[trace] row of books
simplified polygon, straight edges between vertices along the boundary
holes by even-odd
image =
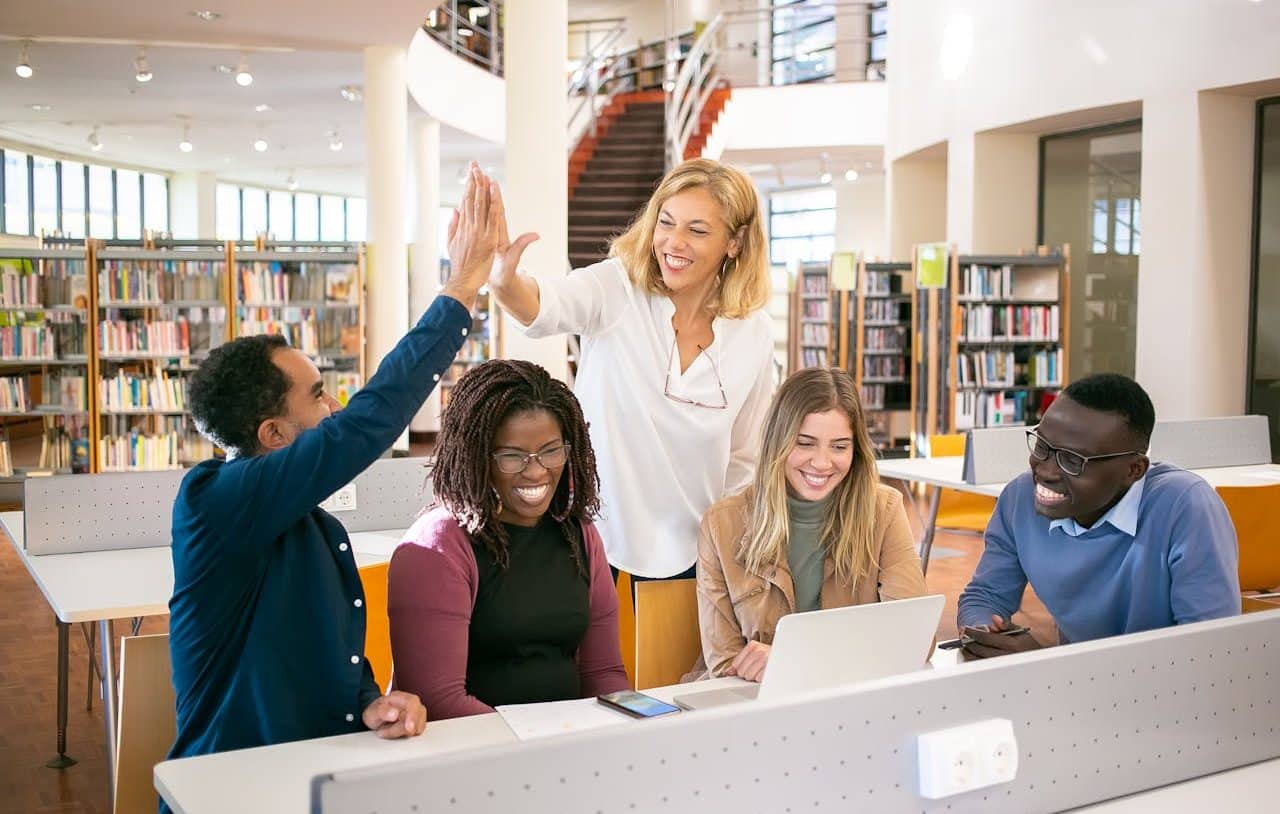
[[[41,398],[40,403],[33,408],[31,376],[14,376],[0,377],[0,412],[30,412],[41,409],[82,411],[86,409],[86,376],[62,373],[57,375],[48,375],[37,385]]]
[[[185,411],[187,407],[187,381],[185,377],[170,377],[167,372],[162,371],[150,377],[120,371],[113,378],[102,378],[99,394],[101,407],[107,411],[143,410]]]
[[[158,269],[138,266],[132,261],[105,261],[102,268],[98,271],[98,295],[100,300],[126,302],[157,302],[163,299],[160,284],[161,273]]]
[[[135,430],[127,435],[104,437],[99,441],[99,462],[101,471],[155,470],[176,468],[182,465],[178,432],[172,431],[156,434],[145,434]]]
[[[904,309],[909,309],[909,304],[891,300],[864,300],[864,319],[869,322],[896,322],[905,320]]]
[[[291,346],[312,357],[321,355],[321,345],[316,319],[306,319],[299,321],[267,320],[255,320],[245,319],[240,322],[239,332],[241,336],[276,334],[284,336]]]
[[[872,384],[860,386],[860,399],[864,410],[880,410],[884,409],[885,403],[885,386],[880,384]]]
[[[359,373],[338,371],[323,371],[322,375],[325,391],[332,396],[345,408],[350,398],[363,385]]]
[[[1006,425],[1018,425],[1026,423],[1028,406],[1030,402],[1028,391],[1003,392],[957,391],[955,398],[955,426],[958,431],[977,428]]]
[[[23,273],[11,267],[0,268],[0,306],[11,307],[29,305],[34,306],[42,303],[41,278],[38,274]]]
[[[801,344],[807,346],[820,346],[825,347],[830,345],[830,326],[826,324],[801,324]]]
[[[962,332],[959,340],[973,342],[1009,340],[1023,340],[1057,342],[1059,337],[1059,306],[1020,306],[979,304],[962,306]]]
[[[1013,267],[1009,265],[999,266],[966,265],[961,267],[958,296],[963,299],[1003,299],[1013,297]]]
[[[99,346],[103,355],[123,355],[134,354],[150,356],[171,355],[175,356],[190,355],[190,327],[185,317],[172,321],[168,320],[149,322],[134,320],[129,321],[107,320],[99,323]]]
[[[806,296],[828,296],[829,290],[827,272],[824,270],[820,272],[806,272],[801,275],[801,286],[802,294]]]
[[[906,374],[906,360],[899,356],[869,356],[863,358],[863,377],[873,379],[902,379]]]
[[[12,456],[7,434],[0,432],[0,477],[12,477],[14,474]]]
[[[0,356],[9,359],[56,359],[58,348],[53,328],[43,324],[35,325],[18,325],[0,326]]]
[[[104,262],[98,273],[98,299],[105,301],[146,303],[154,302],[222,300],[226,262],[185,260],[147,261],[109,260]]]
[[[892,279],[896,276],[891,272],[867,271],[865,275],[865,296],[888,296],[899,292],[893,291]]]
[[[814,367],[825,368],[829,366],[827,350],[822,348],[804,348],[801,352],[801,361],[802,367]]]
[[[26,377],[0,377],[0,411],[9,412],[28,412],[31,408]]]
[[[905,351],[906,334],[903,329],[897,328],[870,327],[865,329],[864,335],[865,341],[864,348],[868,350],[894,350]]]
[[[1046,349],[1029,355],[1026,365],[1026,381],[1029,386],[1040,387],[1060,387],[1062,382],[1062,348],[1052,350]]]
[[[292,302],[319,302],[354,305],[359,302],[359,289],[356,264],[282,263],[254,263],[240,268],[240,301],[249,305],[278,304]]]
[[[956,379],[958,387],[1013,387],[1021,367],[1015,363],[1015,354],[1011,351],[982,351],[978,352],[956,354]]]
[[[807,300],[803,302],[803,317],[807,319],[815,319],[830,320],[830,300]]]

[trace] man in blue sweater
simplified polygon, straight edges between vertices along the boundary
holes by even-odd
[[[368,730],[388,739],[421,734],[427,716],[417,696],[401,692],[382,694],[363,655],[366,624],[363,592],[346,530],[317,505],[369,466],[401,435],[463,343],[472,325],[470,309],[491,268],[501,217],[496,188],[473,164],[466,194],[450,228],[451,279],[417,324],[384,359],[374,375],[341,411],[311,361],[275,335],[238,339],[216,349],[190,380],[191,410],[202,432],[229,453],[227,461],[205,460],[185,476],[173,509],[174,594],[170,603],[170,645],[177,710],[177,734],[171,758]]]
[[[1115,373],[1089,376],[1068,386],[1046,412],[1038,428],[1027,431],[1031,470],[1008,483],[985,532],[985,550],[972,580],[959,598],[958,624],[971,640],[964,648],[970,656],[987,657],[1040,647],[1030,634],[999,635],[1010,628],[1010,616],[1018,610],[1028,581],[1057,622],[1060,643],[1076,642],[1234,615],[1240,612],[1236,536],[1227,510],[1211,486],[1194,474],[1168,464],[1149,462],[1146,452],[1155,422],[1154,408],[1146,392],[1133,380]]]

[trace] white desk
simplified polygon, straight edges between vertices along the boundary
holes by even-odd
[[[1163,814],[1196,814],[1216,810],[1244,811],[1253,808],[1264,811],[1274,806],[1276,789],[1280,787],[1280,759],[1274,759],[1186,781],[1072,810],[1094,814],[1149,814],[1154,811]]]
[[[222,814],[231,810],[239,814],[303,814],[309,810],[311,781],[316,774],[382,765],[465,750],[520,742],[497,713],[428,723],[422,736],[394,741],[383,740],[370,732],[282,744],[169,761],[159,764],[154,771],[155,787],[176,814]],[[648,694],[668,701],[691,686],[678,685],[644,691]],[[746,683],[734,677],[697,682],[695,689],[701,690]]]

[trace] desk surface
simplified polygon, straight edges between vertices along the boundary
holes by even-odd
[[[21,512],[0,512],[0,521],[28,571],[61,622],[71,623],[167,614],[174,581],[170,546],[163,546],[63,554],[29,555],[24,546],[23,516]],[[354,533],[350,535],[358,567],[387,561],[403,533],[397,530]]]
[[[887,459],[876,462],[881,477],[913,481],[968,492],[998,497],[1004,487],[1005,483],[969,484],[963,481],[963,458],[959,456],[906,459]],[[1213,486],[1261,486],[1280,483],[1280,464],[1255,465],[1191,470]]]
[[[498,713],[430,722],[421,736],[395,741],[382,740],[370,732],[324,738],[163,762],[154,769],[155,787],[177,814],[220,814],[231,810],[241,814],[302,814],[309,810],[311,781],[317,774],[383,765],[476,748],[518,743],[517,738]],[[679,685],[645,690],[646,694],[669,701],[690,685]],[[696,682],[697,691],[746,683],[735,677]]]
[[[1237,812],[1256,806],[1260,811],[1274,807],[1276,787],[1280,787],[1280,758],[1185,781],[1073,810],[1093,814],[1149,814],[1154,811],[1163,814],[1201,814],[1206,811],[1221,810],[1221,806]]]

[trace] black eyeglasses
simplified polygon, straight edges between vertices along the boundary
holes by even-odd
[[[716,376],[720,394],[722,398],[722,403],[718,405],[714,404],[707,404],[672,394],[669,389],[671,367],[678,341],[678,331],[677,336],[673,343],[669,356],[664,387],[664,396],[672,401],[693,406],[721,410],[727,409],[728,403],[723,383],[713,358],[701,345],[697,345],[700,355],[705,355]]]
[[[1073,477],[1081,476],[1086,466],[1090,461],[1114,458],[1129,455],[1143,455],[1143,451],[1130,451],[1087,456],[1074,451],[1056,447],[1050,444],[1034,430],[1027,430],[1026,434],[1029,451],[1034,458],[1041,461],[1047,460],[1053,453],[1057,464],[1064,474]]]
[[[537,453],[526,454],[514,451],[493,453],[493,457],[499,471],[505,474],[518,474],[524,471],[532,460],[537,460],[541,467],[548,470],[562,466],[566,461],[570,445],[564,444],[555,448]]]

